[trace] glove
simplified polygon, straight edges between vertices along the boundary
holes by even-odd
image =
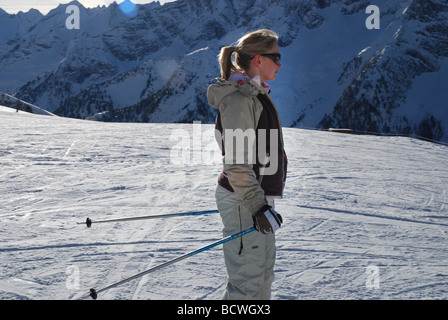
[[[274,233],[280,228],[283,221],[281,215],[279,214],[268,205],[263,206],[257,213],[253,214],[253,218],[254,224],[255,229],[263,234],[266,234],[270,232]]]

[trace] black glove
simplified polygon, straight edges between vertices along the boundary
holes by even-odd
[[[264,205],[258,212],[252,215],[255,229],[263,234],[271,232],[275,233],[281,226],[283,222],[281,215],[279,214],[268,205]]]

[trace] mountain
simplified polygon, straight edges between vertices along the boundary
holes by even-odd
[[[448,91],[447,87],[448,73],[448,3],[444,1],[411,1],[399,18],[389,24],[384,34],[385,38],[374,52],[369,47],[347,63],[338,82],[348,84],[339,98],[332,112],[324,117],[320,124],[324,127],[339,126],[375,132],[394,132],[409,133],[413,132],[431,139],[439,140],[446,136],[446,123],[448,112]]]
[[[179,0],[161,5],[157,2],[136,6],[136,14],[127,16],[117,3],[88,10],[76,1],[58,7],[43,16],[34,11],[13,16],[0,11],[0,25],[7,25],[0,36],[0,90],[60,115],[79,118],[94,118],[105,121],[158,122],[190,122],[194,120],[210,123],[214,121],[214,111],[206,104],[205,93],[208,86],[220,74],[216,57],[221,46],[231,44],[246,32],[259,28],[269,28],[279,32],[283,66],[276,81],[272,83],[272,96],[277,105],[284,126],[318,128],[342,127],[364,132],[416,135],[434,140],[448,141],[448,94],[446,83],[448,72],[448,5],[445,0],[368,1],[364,0],[245,0]],[[67,5],[74,5],[80,8],[80,29],[66,29]],[[371,4],[379,8],[380,29],[368,29],[365,24],[370,15],[365,9]]]
[[[30,113],[43,115],[56,116],[46,110],[39,107],[31,104],[25,101],[23,101],[17,98],[7,94],[3,93],[0,92],[0,105],[1,105],[5,108],[14,109],[16,112],[23,111]]]

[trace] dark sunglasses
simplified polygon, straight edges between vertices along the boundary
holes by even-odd
[[[271,59],[276,65],[279,65],[281,60],[281,54],[279,53],[267,53],[263,54],[258,54],[261,56],[267,57]],[[254,56],[250,58],[252,59],[256,56]]]

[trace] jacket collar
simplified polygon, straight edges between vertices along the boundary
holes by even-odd
[[[249,81],[253,80],[257,85],[265,89],[265,91],[269,93],[270,91],[270,87],[269,85],[265,83],[261,83],[259,75],[257,75],[252,78],[244,72],[240,73],[234,72],[236,73],[232,73],[229,78],[228,81],[241,81],[239,80],[245,81]]]

